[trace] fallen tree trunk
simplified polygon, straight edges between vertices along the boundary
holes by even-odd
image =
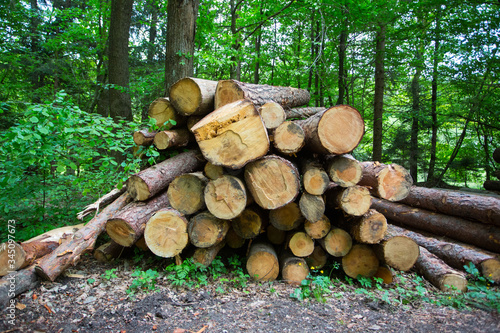
[[[442,235],[495,252],[500,253],[500,228],[493,226],[469,221],[461,218],[440,214],[417,208],[413,208],[409,206],[373,198],[372,203],[372,207],[381,213],[385,215],[387,219],[394,221],[409,227],[430,232],[437,235]]]
[[[396,164],[387,165],[376,162],[369,161],[360,163],[363,169],[363,175],[358,185],[366,186],[369,187],[372,194],[377,197],[391,201],[399,201],[408,196],[413,181],[409,172],[404,168]]]
[[[83,220],[83,218],[95,211],[97,211],[98,212],[100,208],[103,208],[118,198],[126,189],[126,185],[125,185],[120,189],[116,188],[111,191],[97,200],[97,201],[85,207],[83,211],[79,212],[77,215],[77,219],[79,220]]]
[[[15,301],[12,299],[16,296],[36,287],[39,283],[35,270],[34,266],[30,266],[21,270],[13,272],[3,277],[0,281],[0,309],[4,311],[4,308],[15,308]]]
[[[105,208],[95,217],[79,230],[69,239],[64,242],[55,250],[41,259],[35,266],[36,273],[44,279],[54,281],[69,265],[76,264],[80,259],[81,254],[93,247],[97,238],[105,228],[107,220],[117,213],[131,201],[131,197],[126,192]]]
[[[106,263],[111,261],[120,257],[126,248],[119,244],[111,240],[111,241],[108,242],[98,247],[94,252],[94,257],[97,261]]]
[[[146,227],[144,231],[144,238],[149,249],[158,256],[166,258],[171,258],[181,253],[184,248],[189,244],[189,238],[187,229],[188,227],[188,222],[184,216],[173,208],[163,208],[155,213],[146,224]]]
[[[186,77],[179,80],[172,85],[169,92],[170,101],[176,111],[185,116],[200,115],[206,115],[214,110],[214,96],[218,81],[214,81],[190,77]]]
[[[285,109],[286,117],[286,119],[305,119],[310,117],[318,113],[325,111],[327,109],[324,107],[301,107],[299,108],[289,108]]]

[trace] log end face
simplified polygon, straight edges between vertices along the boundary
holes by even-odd
[[[268,252],[259,252],[252,255],[248,258],[246,267],[250,277],[256,281],[275,281],[279,274],[279,264],[278,260],[276,256]]]
[[[148,186],[144,180],[137,176],[132,176],[128,179],[127,184],[127,191],[129,195],[133,198],[133,200],[139,201],[143,201],[147,200],[150,196],[151,194]]]
[[[287,121],[278,126],[274,133],[274,145],[276,149],[285,154],[291,154],[299,152],[304,146],[306,141],[305,134],[301,126],[298,125],[291,121]]]
[[[127,222],[121,219],[110,219],[106,224],[106,231],[110,238],[120,245],[127,247],[132,246],[136,240],[136,234],[134,230],[129,226]]]
[[[236,81],[232,80],[222,80],[218,82],[214,98],[214,104],[215,110],[223,106],[238,100],[245,98],[244,93],[239,86]]]
[[[393,202],[402,200],[407,197],[410,192],[413,182],[412,178],[409,172],[403,167],[396,164],[393,164],[388,166],[381,171],[378,176],[378,186],[377,190],[379,197]]]
[[[186,77],[174,83],[170,89],[169,97],[172,104],[176,111],[185,116],[190,116],[196,114],[199,108],[202,101],[201,91],[199,86],[192,78]]]
[[[183,249],[187,246],[189,239],[187,229],[187,221],[181,214],[173,209],[162,209],[153,215],[147,223],[144,233],[145,242],[151,251],[158,256],[166,258],[171,258],[181,253]]]
[[[354,216],[361,216],[368,212],[370,208],[371,204],[371,196],[369,191],[366,187],[354,185],[343,190],[341,195],[339,199],[339,205],[345,213]]]
[[[171,119],[175,121],[178,121],[177,113],[171,104],[168,98],[158,98],[150,104],[148,111],[149,117],[155,119],[158,126],[163,126],[165,123],[166,129],[170,128],[174,125],[167,123]]]
[[[379,261],[375,254],[373,250],[370,246],[363,244],[355,244],[351,249],[351,251],[342,258],[342,266],[344,271],[348,276],[352,278],[356,278],[360,275],[368,278],[373,277],[376,273],[378,269],[379,265]]]
[[[351,235],[344,230],[339,228],[334,228],[329,232],[322,242],[324,249],[331,255],[335,257],[342,257],[348,254],[352,247],[352,239]]]
[[[491,259],[484,260],[480,265],[482,275],[486,278],[495,282],[496,283],[500,283],[500,259],[495,258],[491,258]]]
[[[306,261],[302,258],[289,257],[283,265],[282,271],[281,273],[283,278],[285,282],[289,284],[300,285],[303,280],[308,276],[309,272],[309,268]]]
[[[439,282],[439,287],[441,291],[447,292],[456,290],[462,292],[468,291],[467,290],[467,279],[461,274],[452,273],[448,273],[441,277],[441,278]]]
[[[286,119],[286,114],[282,106],[275,102],[267,102],[258,109],[260,113],[265,126],[268,129],[275,129],[283,123]]]
[[[18,270],[23,266],[26,260],[26,253],[22,247],[17,243],[13,242],[11,243],[7,242],[0,245],[0,276],[6,276],[9,272]]]
[[[407,271],[411,269],[414,265],[419,257],[420,251],[418,244],[410,238],[405,236],[396,236],[391,238],[384,242],[383,251],[383,255],[384,259],[387,264],[395,269],[403,271]]]

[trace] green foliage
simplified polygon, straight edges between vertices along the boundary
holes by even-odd
[[[146,270],[148,271],[144,271],[136,270],[130,275],[137,278],[132,281],[132,283],[129,287],[126,292],[130,295],[134,295],[138,291],[152,291],[156,289],[156,281],[160,274],[156,271],[151,269]]]
[[[173,263],[166,267],[165,270],[168,274],[167,279],[171,281],[172,285],[176,287],[185,287],[190,288],[204,286],[208,285],[208,275],[209,271],[207,267],[198,263],[194,263],[192,257],[183,261],[182,265],[177,265]]]
[[[330,294],[334,286],[329,276],[322,275],[322,270],[319,275],[318,272],[313,270],[301,283],[299,288],[294,289],[294,290],[290,295],[290,297],[301,301],[311,298],[313,298],[317,301],[322,303],[326,303],[326,295]]]
[[[115,273],[117,269],[115,267],[114,269],[106,270],[104,274],[101,275],[101,277],[107,280],[110,280],[118,277]]]

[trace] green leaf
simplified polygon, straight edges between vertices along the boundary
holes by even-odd
[[[38,123],[39,121],[40,120],[36,117],[34,116],[30,118],[30,122],[34,123]]]
[[[64,166],[60,165],[57,167],[57,172],[61,173],[65,171],[66,170]]]

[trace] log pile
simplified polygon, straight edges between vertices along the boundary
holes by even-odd
[[[68,265],[76,263],[81,253],[93,248],[97,237],[104,229],[113,241],[95,252],[97,257],[105,261],[141,240],[157,256],[181,260],[190,255],[195,262],[208,266],[222,248],[243,249],[247,254],[246,267],[250,276],[259,281],[270,281],[280,277],[290,283],[299,283],[308,275],[310,267],[321,268],[330,260],[341,262],[345,274],[351,277],[380,277],[389,284],[394,270],[406,271],[415,267],[441,290],[451,285],[463,291],[467,283],[459,266],[470,262],[480,266],[484,275],[499,282],[500,222],[498,198],[462,196],[452,192],[441,198],[432,190],[415,187],[407,170],[400,165],[357,160],[350,154],[361,141],[365,129],[361,114],[351,106],[339,105],[328,108],[297,108],[309,103],[309,93],[302,89],[256,85],[230,80],[218,82],[185,77],[172,86],[169,98],[159,98],[151,104],[148,115],[160,125],[157,131],[142,130],[132,134],[136,144],[171,150],[173,156],[130,177],[126,184],[126,193],[114,192],[112,202],[72,237],[36,263],[35,272],[43,278],[54,281]],[[459,250],[466,245],[443,245],[436,235],[449,237],[490,250]],[[434,235],[424,236],[392,225],[388,222],[418,229],[426,229]],[[448,202],[455,202],[457,206],[447,207]]]

